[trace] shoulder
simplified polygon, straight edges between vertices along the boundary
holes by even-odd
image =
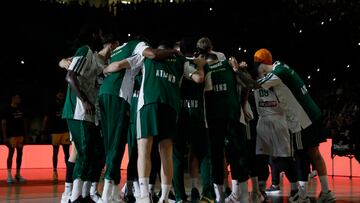
[[[88,53],[90,51],[91,51],[90,47],[86,45],[84,45],[79,48],[77,50],[74,56],[75,57],[83,57],[81,56],[85,57]]]

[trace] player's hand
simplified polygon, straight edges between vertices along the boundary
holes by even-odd
[[[245,61],[241,61],[238,66],[240,70],[241,69],[245,69],[249,66],[248,65]]]
[[[199,57],[194,58],[194,63],[199,67],[204,67],[206,65],[206,61],[204,56],[202,55],[197,56]]]
[[[253,119],[251,115],[248,111],[244,110],[245,121],[248,122]]]
[[[237,71],[239,69],[239,65],[235,57],[231,57],[230,56],[229,63],[232,67],[234,71]]]
[[[72,61],[72,58],[64,58],[66,59],[62,59],[59,63],[58,65],[62,68],[67,69],[68,69]]]
[[[83,102],[86,113],[86,114],[93,115],[95,112],[95,108],[94,106],[90,101],[86,100]]]

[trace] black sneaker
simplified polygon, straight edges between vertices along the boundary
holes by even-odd
[[[84,203],[84,200],[81,195],[76,199],[76,200],[72,202],[70,198],[69,200],[69,203]]]
[[[136,199],[133,194],[126,194],[124,198],[124,200],[128,203],[135,203],[136,201]]]
[[[170,190],[168,198],[171,200],[175,201],[176,200],[175,195],[172,190],[171,192]]]
[[[191,202],[195,203],[196,201],[197,203],[200,198],[200,194],[197,188],[192,188],[191,191],[191,196],[190,194],[191,200]]]
[[[89,196],[91,195],[87,196],[86,197],[82,199],[82,203],[95,203],[97,202],[93,201],[91,197]]]
[[[151,198],[153,202],[153,203],[157,203],[159,200],[160,195],[161,197],[161,190],[157,196],[156,193],[149,193],[151,194]]]
[[[278,185],[272,185],[268,188],[267,188],[265,192],[268,193],[276,193],[280,192],[280,186]]]

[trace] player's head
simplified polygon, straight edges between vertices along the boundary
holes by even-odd
[[[179,41],[175,42],[175,43],[173,47],[173,49],[174,49],[180,52],[180,43],[182,42]]]
[[[61,90],[57,91],[57,92],[55,96],[56,97],[56,101],[61,102],[63,102],[65,99],[65,95],[63,91]]]
[[[272,56],[271,52],[268,49],[262,48],[258,50],[257,50],[254,55],[254,63],[262,63],[268,65],[272,65]]]
[[[89,45],[91,49],[96,50],[100,50],[102,46],[103,43],[101,42],[103,41],[102,36],[102,32],[99,26],[98,26],[94,24],[84,24],[80,29],[80,31],[78,37],[79,41],[83,44]]]
[[[144,42],[148,44],[150,44],[150,40],[144,35],[141,34],[137,35],[134,37],[134,40],[136,40]]]
[[[190,38],[183,38],[180,42],[179,47],[180,45],[180,52],[185,55],[188,56],[193,56],[195,54],[196,50],[196,44],[194,40]]]
[[[271,52],[268,49],[262,48],[258,50],[257,50],[254,55],[254,68],[258,70],[260,76],[267,73],[271,71],[272,64],[273,64]]]
[[[212,43],[210,39],[206,37],[204,37],[200,38],[197,42],[197,48],[199,52],[203,52],[208,53],[213,49],[213,47]]]
[[[207,54],[206,57],[206,61],[208,64],[212,64],[218,61],[218,58],[216,54],[215,54],[209,53],[211,54]]]
[[[119,40],[117,36],[115,34],[111,33],[106,33],[108,34],[104,34],[103,37],[102,42],[103,40],[103,45],[104,47],[109,46],[111,50],[113,50],[117,47],[119,46]]]
[[[160,49],[172,49],[173,48],[173,44],[170,42],[166,40],[164,40],[160,42],[157,48]]]
[[[12,92],[11,99],[11,103],[17,105],[21,104],[21,100],[22,101],[20,93],[16,92],[14,92],[13,94]]]

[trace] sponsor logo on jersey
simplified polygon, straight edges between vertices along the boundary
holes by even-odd
[[[162,78],[167,79],[168,82],[175,83],[176,81],[176,77],[173,75],[164,71],[165,70],[156,70],[156,77],[158,77]]]
[[[276,107],[277,105],[277,101],[259,101],[259,107]]]
[[[181,102],[183,107],[188,108],[198,108],[199,106],[199,101],[197,100],[182,100]]]

